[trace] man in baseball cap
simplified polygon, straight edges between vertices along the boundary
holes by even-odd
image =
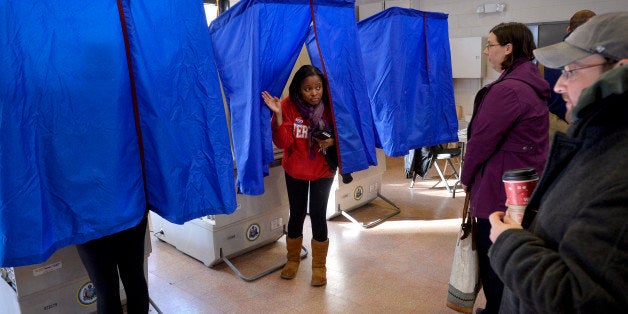
[[[581,90],[590,85],[604,72],[620,64],[620,60],[628,57],[628,17],[628,12],[614,13],[592,18],[590,21],[595,23],[578,28],[561,43],[534,50],[534,54],[538,61],[547,67],[563,69],[563,74],[555,86],[555,91],[562,94],[566,102],[567,110],[566,117],[569,122],[572,118],[570,114],[578,99]],[[577,93],[566,89],[565,83],[569,82],[571,76],[578,76],[578,72],[586,72],[587,80],[577,80],[581,83],[570,89],[577,89]]]
[[[500,313],[623,313],[628,307],[628,296],[625,292],[628,285],[628,254],[628,177],[626,173],[628,164],[628,12],[597,15],[575,30],[564,42],[534,50],[535,57],[547,67],[562,69],[562,74],[554,89],[566,100],[572,124],[566,133],[556,132],[543,175],[530,200],[521,226],[500,211],[490,215],[492,244],[489,254],[491,265],[505,285]]]

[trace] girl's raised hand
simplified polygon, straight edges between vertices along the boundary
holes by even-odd
[[[267,91],[263,91],[261,95],[265,103],[269,108],[272,111],[276,114],[280,116],[281,116],[281,103],[279,98],[277,97],[271,96]]]

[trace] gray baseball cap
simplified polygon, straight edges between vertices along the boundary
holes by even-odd
[[[534,55],[539,62],[545,66],[551,68],[561,68],[568,64],[594,54],[600,54],[606,57],[617,60],[628,58],[628,12],[618,12],[595,16],[572,32],[563,42],[533,50]]]

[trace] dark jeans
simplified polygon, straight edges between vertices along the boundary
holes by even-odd
[[[489,237],[491,227],[488,219],[477,218],[477,232],[476,243],[478,251],[480,275],[480,277],[487,302],[483,313],[488,314],[498,313],[501,301],[503,289],[503,284],[491,267],[488,255],[488,251],[492,243]]]
[[[112,313],[119,314],[123,313],[120,298],[119,277],[122,281],[127,297],[127,310],[128,314],[141,313],[147,313],[149,308],[148,286],[144,274],[144,245],[147,222],[147,216],[144,216],[141,222],[136,226],[118,233],[93,240],[77,246],[78,253],[96,289],[97,303],[97,310],[99,314],[107,314]]]
[[[313,181],[301,180],[290,177],[286,172],[285,176],[290,207],[290,215],[288,225],[288,237],[295,239],[302,236],[304,223],[308,208],[308,193],[309,195],[309,211],[312,229],[313,239],[320,242],[326,241],[328,237],[328,233],[326,221],[326,209],[333,178],[324,178]]]

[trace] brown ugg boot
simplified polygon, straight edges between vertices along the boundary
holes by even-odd
[[[323,242],[315,241],[317,240],[312,239],[311,243],[312,251],[312,273],[311,286],[322,286],[326,284],[326,260],[328,249],[329,239]]]
[[[286,235],[287,255],[287,261],[281,272],[281,278],[286,279],[291,279],[295,278],[301,259],[300,255],[303,237],[302,236],[298,238],[294,239],[287,236]]]

